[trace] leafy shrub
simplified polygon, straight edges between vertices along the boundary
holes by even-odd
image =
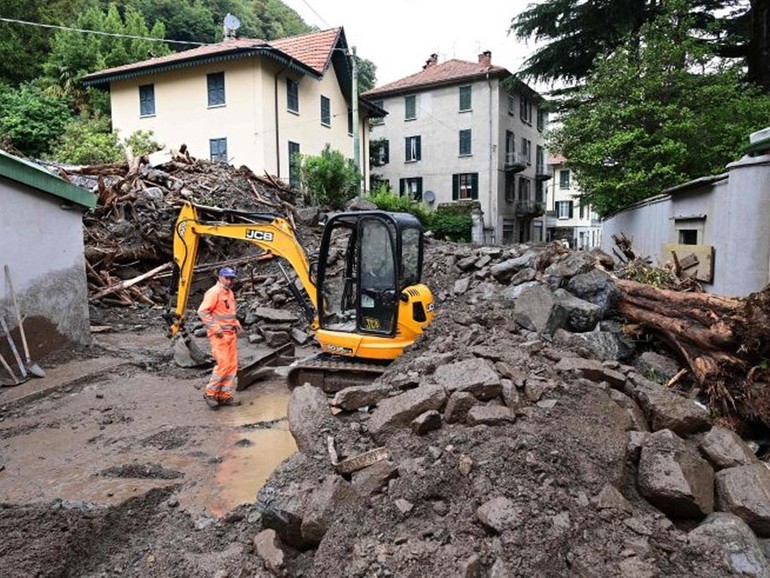
[[[138,156],[152,153],[162,149],[163,145],[156,141],[153,131],[149,130],[138,130],[132,134],[124,141],[125,145],[129,148],[135,156]]]
[[[48,157],[59,162],[80,165],[85,165],[117,162],[124,158],[124,153],[119,142],[117,132],[110,129],[110,119],[101,115],[91,116],[85,113],[69,123]]]
[[[405,212],[415,215],[420,221],[425,229],[432,231],[436,238],[460,242],[469,242],[471,239],[472,221],[470,216],[464,208],[462,212],[445,211],[441,209],[433,212],[424,203],[415,201],[407,196],[401,196],[391,193],[388,187],[383,185],[368,198],[380,209],[391,212]]]
[[[302,156],[300,160],[300,180],[315,204],[328,207],[332,209],[341,209],[347,201],[355,197],[360,192],[361,175],[358,169],[352,161],[345,158],[341,152],[336,150],[332,151],[328,143],[319,156]]]
[[[431,214],[429,229],[434,233],[436,238],[459,242],[471,242],[472,220],[470,214],[449,214],[438,211]]]
[[[48,152],[50,144],[62,134],[71,115],[65,99],[49,96],[38,86],[31,83],[21,85],[18,89],[0,91],[0,134],[3,140],[25,155],[38,157]]]

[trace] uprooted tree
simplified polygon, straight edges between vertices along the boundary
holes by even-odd
[[[617,310],[630,322],[639,324],[668,344],[688,366],[696,382],[708,395],[711,407],[736,428],[760,424],[770,428],[770,374],[768,366],[770,359],[770,285],[746,298],[733,298],[704,293],[682,292],[658,288],[633,281],[618,279],[616,283],[622,294]]]

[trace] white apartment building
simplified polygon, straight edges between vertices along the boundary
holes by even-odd
[[[442,203],[477,201],[481,208],[485,243],[507,243],[545,240],[546,181],[552,177],[547,167],[543,133],[547,122],[543,98],[504,68],[491,64],[491,52],[483,52],[475,63],[454,59],[439,63],[435,54],[428,59],[420,72],[366,92],[362,96],[388,112],[387,116],[371,123],[370,144],[376,153],[372,176],[388,183],[393,191],[409,195],[434,207]]]
[[[589,204],[581,201],[581,192],[572,172],[562,156],[553,156],[547,161],[553,176],[550,182],[548,198],[548,210],[546,214],[547,234],[547,241],[560,239],[568,242],[572,249],[589,250],[601,246],[601,224],[598,215],[594,212]]]

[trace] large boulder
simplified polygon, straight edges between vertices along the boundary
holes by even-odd
[[[720,548],[724,553],[726,561],[734,574],[740,576],[747,576],[757,578],[765,578],[770,575],[770,567],[759,542],[754,534],[747,524],[738,517],[728,513],[716,512],[711,514],[696,528],[689,533],[688,538],[691,544],[698,548],[703,541],[710,542],[711,547]]]
[[[375,409],[371,415],[368,424],[369,432],[375,439],[382,440],[398,429],[409,426],[410,422],[426,411],[431,410],[440,410],[445,404],[447,397],[447,393],[442,385],[434,384],[430,385],[423,385],[400,395],[383,400]]]
[[[557,330],[565,327],[569,317],[569,313],[548,287],[539,284],[523,290],[515,302],[515,311],[514,316],[517,323],[528,330],[543,334],[552,335]]]
[[[573,276],[567,284],[566,288],[572,295],[596,305],[599,309],[602,317],[604,317],[615,308],[620,296],[620,291],[607,273],[598,269],[593,270]]]
[[[716,482],[718,501],[721,510],[734,514],[746,522],[759,537],[770,537],[770,471],[764,463],[760,462],[752,465],[740,466],[723,470],[717,473]]]
[[[699,446],[702,453],[716,469],[723,469],[752,464],[758,461],[756,456],[745,442],[735,432],[719,426],[715,426],[703,436]]]
[[[714,473],[710,465],[696,453],[687,447],[683,440],[669,430],[662,430],[648,436],[642,448],[639,464],[637,483],[640,494],[655,506],[672,518],[699,519],[712,512],[714,503]]]
[[[433,377],[435,382],[443,386],[449,395],[455,392],[462,391],[473,394],[476,398],[484,400],[496,397],[501,394],[501,385],[499,376],[490,360],[482,358],[474,358],[438,367]]]

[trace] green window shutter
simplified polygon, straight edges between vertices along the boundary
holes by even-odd
[[[386,140],[383,145],[383,160],[384,164],[388,164],[389,162],[389,141]]]
[[[416,140],[416,160],[421,160],[421,137],[417,135]]]
[[[568,215],[570,219],[573,218],[573,202],[571,201],[570,200],[568,205],[569,209]]]
[[[404,178],[400,178],[399,181],[399,195],[403,195],[406,189],[406,179]]]
[[[472,173],[471,176],[471,185],[472,199],[478,199],[478,173]]]
[[[452,199],[454,200],[458,200],[459,198],[459,175],[455,173],[452,177]]]

